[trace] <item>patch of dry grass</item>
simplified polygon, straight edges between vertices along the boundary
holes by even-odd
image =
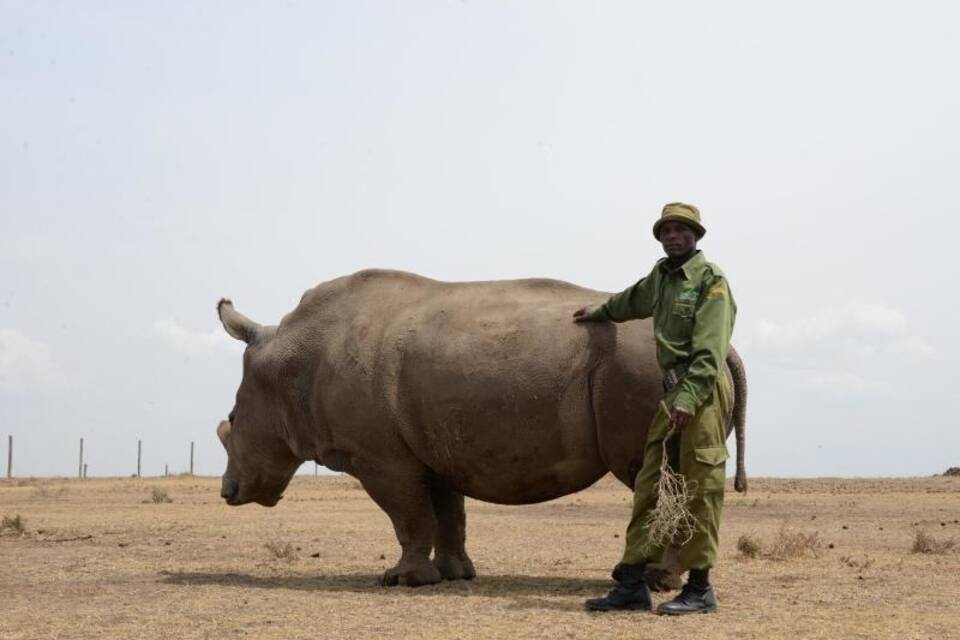
[[[785,527],[781,527],[772,542],[768,544],[764,542],[760,536],[750,533],[740,535],[736,544],[736,549],[742,557],[753,559],[760,557],[780,561],[799,559],[808,557],[819,558],[824,547],[819,532],[806,532]]]
[[[855,556],[845,555],[840,557],[840,562],[845,566],[862,571],[869,569],[874,563],[873,559],[868,555],[864,555],[862,559],[855,558]]]
[[[52,487],[45,484],[39,484],[34,487],[33,492],[35,497],[44,499],[59,498],[65,496],[69,491],[66,486]]]
[[[151,491],[151,495],[149,500],[144,502],[151,502],[155,504],[159,504],[172,503],[173,501],[167,490],[157,487],[153,487]]]
[[[957,541],[953,538],[941,540],[931,535],[924,530],[921,529],[916,531],[914,541],[911,549],[912,553],[927,554],[945,554],[954,549],[957,545]]]
[[[15,536],[22,536],[26,534],[26,525],[20,514],[13,516],[3,516],[2,520],[0,520],[0,536],[4,535]]]
[[[761,554],[763,546],[761,541],[757,536],[750,534],[743,534],[738,538],[736,547],[738,551],[742,556],[753,559],[757,557]]]
[[[293,545],[290,541],[276,539],[265,542],[264,546],[270,553],[272,557],[279,560],[292,561],[297,559],[299,549]]]
[[[777,560],[784,560],[797,559],[806,557],[819,558],[822,550],[823,545],[819,532],[808,533],[803,531],[782,527],[766,552],[766,557]]]

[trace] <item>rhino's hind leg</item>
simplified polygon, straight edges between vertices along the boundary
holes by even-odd
[[[402,550],[401,557],[397,565],[385,572],[381,580],[382,586],[394,586],[401,584],[413,587],[441,582],[441,574],[429,559],[437,529],[437,521],[433,511],[428,482],[421,470],[399,473],[384,474],[382,467],[378,472],[359,479],[370,496],[389,516]]]
[[[684,569],[680,561],[678,547],[670,546],[664,551],[662,559],[659,563],[649,565],[646,569],[646,580],[650,589],[657,592],[677,590],[682,587]]]
[[[439,480],[434,480],[431,489],[432,504],[437,522],[437,529],[434,544],[434,554],[433,563],[444,580],[471,579],[477,576],[473,564],[465,549],[465,533],[466,521],[463,495],[452,490]]]

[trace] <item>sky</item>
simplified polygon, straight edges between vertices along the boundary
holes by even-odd
[[[240,377],[242,345],[224,334],[214,307],[222,295],[259,323],[274,324],[295,306],[305,288],[368,267],[400,268],[448,281],[549,277],[616,292],[645,275],[661,252],[650,231],[663,203],[680,200],[699,205],[708,231],[699,248],[726,272],[739,307],[734,343],[746,362],[750,386],[747,470],[752,476],[927,476],[960,464],[960,427],[951,411],[957,394],[956,275],[952,243],[960,227],[956,187],[960,162],[959,10],[955,3],[926,1],[694,2],[481,1],[329,2],[0,2],[0,463],[6,471],[7,435],[13,435],[15,476],[75,475],[82,436],[90,476],[134,473],[138,440],[143,440],[143,474],[185,471],[194,440],[197,474],[219,475],[226,464],[214,427],[229,412]]]

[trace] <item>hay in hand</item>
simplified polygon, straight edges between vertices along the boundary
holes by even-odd
[[[689,542],[695,532],[696,518],[689,509],[688,504],[693,487],[689,486],[685,478],[670,467],[667,446],[668,442],[677,432],[675,427],[671,426],[663,442],[659,481],[656,487],[657,497],[657,505],[647,517],[646,524],[648,532],[647,546],[667,546],[672,545],[681,546]],[[671,413],[665,403],[661,401],[660,406],[668,417]]]

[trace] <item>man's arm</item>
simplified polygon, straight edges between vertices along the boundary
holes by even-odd
[[[654,298],[654,278],[651,274],[625,290],[612,296],[602,305],[595,307],[585,307],[576,311],[574,315],[575,321],[605,321],[622,322],[633,319],[649,318],[652,314]]]
[[[704,297],[695,312],[690,365],[680,385],[673,407],[692,416],[713,391],[716,381],[728,352],[733,329],[736,310],[727,282],[723,276],[715,276],[705,292]]]

